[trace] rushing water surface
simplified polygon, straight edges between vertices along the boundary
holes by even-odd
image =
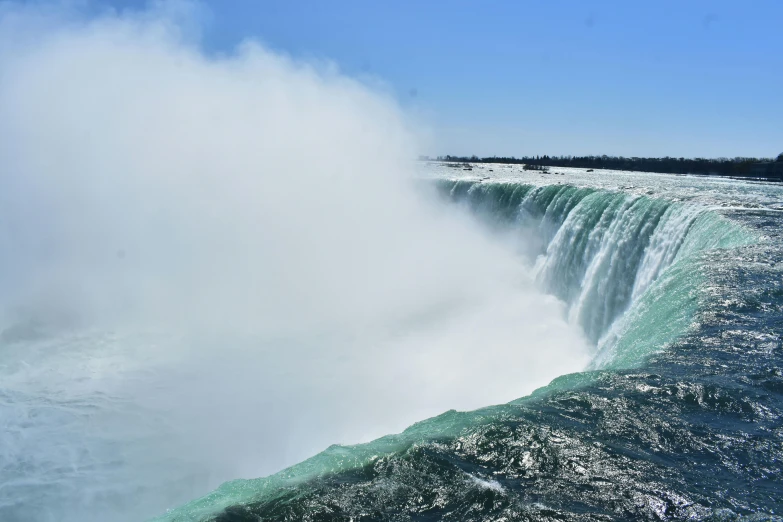
[[[500,165],[453,166],[434,164],[422,168],[423,189],[478,223],[486,234],[512,249],[535,279],[541,306],[556,311],[592,346],[589,361],[564,361],[565,374],[530,395],[502,405],[489,406],[493,371],[499,387],[519,378],[521,391],[549,381],[553,365],[535,366],[571,352],[526,353],[537,325],[511,314],[534,310],[501,299],[492,313],[463,315],[447,338],[469,343],[476,356],[475,374],[459,373],[448,345],[427,353],[424,333],[413,343],[392,342],[388,351],[368,351],[346,381],[336,369],[365,338],[301,340],[235,338],[85,331],[61,334],[69,319],[55,309],[44,319],[17,321],[2,332],[0,411],[4,425],[0,449],[0,520],[131,520],[136,513],[162,513],[159,520],[357,520],[478,520],[774,519],[783,508],[783,239],[783,186],[726,179],[557,168],[544,173]],[[450,411],[417,423],[401,433],[354,446],[332,446],[313,457],[266,478],[231,481],[178,508],[170,502],[200,495],[231,477],[267,474],[346,436],[326,416],[337,400],[377,431],[387,417],[410,420],[436,414],[431,405],[403,416],[366,405],[360,398],[399,395],[398,409],[415,403],[428,381],[436,382],[452,375],[442,393],[454,396],[453,408],[488,406],[474,411]],[[498,322],[521,324],[518,358],[494,347],[494,338],[470,336]],[[199,369],[243,383],[240,395],[228,397],[244,411],[239,420],[221,416],[220,390]],[[204,437],[177,438],[183,426],[206,426],[190,417],[207,415],[214,426]],[[282,430],[292,407],[300,410],[290,436],[261,435]],[[411,361],[383,379],[378,367],[396,368],[400,358]],[[434,320],[425,317],[408,326],[416,332]],[[308,344],[333,347],[314,358]],[[254,358],[234,356],[252,343]],[[187,402],[199,406],[177,413]],[[246,456],[237,468],[236,452]]]
[[[520,256],[533,257],[539,285],[565,302],[568,320],[581,328],[595,348],[588,371],[563,376],[525,398],[470,412],[450,411],[373,442],[350,447],[334,446],[304,462],[267,478],[228,482],[209,495],[162,515],[161,520],[364,520],[778,520],[783,507],[783,342],[783,186],[725,179],[554,168],[548,173],[524,171],[515,166],[481,165],[465,171],[462,166],[431,165],[424,175],[448,203],[462,206],[494,233],[519,246]]]

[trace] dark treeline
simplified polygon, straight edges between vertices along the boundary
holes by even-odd
[[[436,159],[445,162],[478,163],[520,164],[553,167],[568,167],[682,174],[695,174],[761,178],[783,181],[783,152],[776,159],[743,157],[731,158],[675,158],[671,157],[653,158],[610,156],[554,156],[494,157],[477,157],[441,156]]]

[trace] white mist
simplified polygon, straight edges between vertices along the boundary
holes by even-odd
[[[562,374],[582,369],[588,351],[580,334],[565,323],[561,303],[536,291],[528,268],[511,251],[452,210],[443,208],[413,187],[411,158],[416,157],[415,138],[393,100],[323,64],[303,64],[248,41],[229,56],[208,56],[183,33],[183,25],[161,10],[82,21],[55,11],[4,5],[0,10],[0,268],[4,329],[0,386],[0,518],[50,520],[136,520],[162,512],[230,479],[270,474],[332,444],[363,442],[451,408],[468,409],[514,399]]]

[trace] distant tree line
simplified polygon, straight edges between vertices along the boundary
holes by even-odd
[[[454,156],[438,156],[437,161],[472,163],[521,164],[539,167],[569,167],[667,173],[682,174],[696,174],[762,178],[783,181],[783,152],[776,159],[768,158],[739,157],[733,158],[676,158],[672,157],[652,158],[612,156],[547,156],[500,157]]]

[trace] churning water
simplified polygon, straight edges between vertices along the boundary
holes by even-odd
[[[538,284],[564,301],[569,322],[580,327],[595,348],[587,371],[561,377],[529,396],[507,404],[464,413],[451,411],[412,426],[403,433],[353,447],[332,447],[311,459],[269,478],[227,483],[213,493],[166,514],[165,520],[520,520],[707,519],[712,520],[777,519],[783,496],[783,373],[783,303],[781,213],[783,190],[779,185],[718,179],[560,169],[548,174],[524,172],[515,167],[474,166],[469,176],[455,176],[453,168],[433,166],[429,173],[442,197],[476,216],[491,233],[518,247],[521,257],[533,257]]]

